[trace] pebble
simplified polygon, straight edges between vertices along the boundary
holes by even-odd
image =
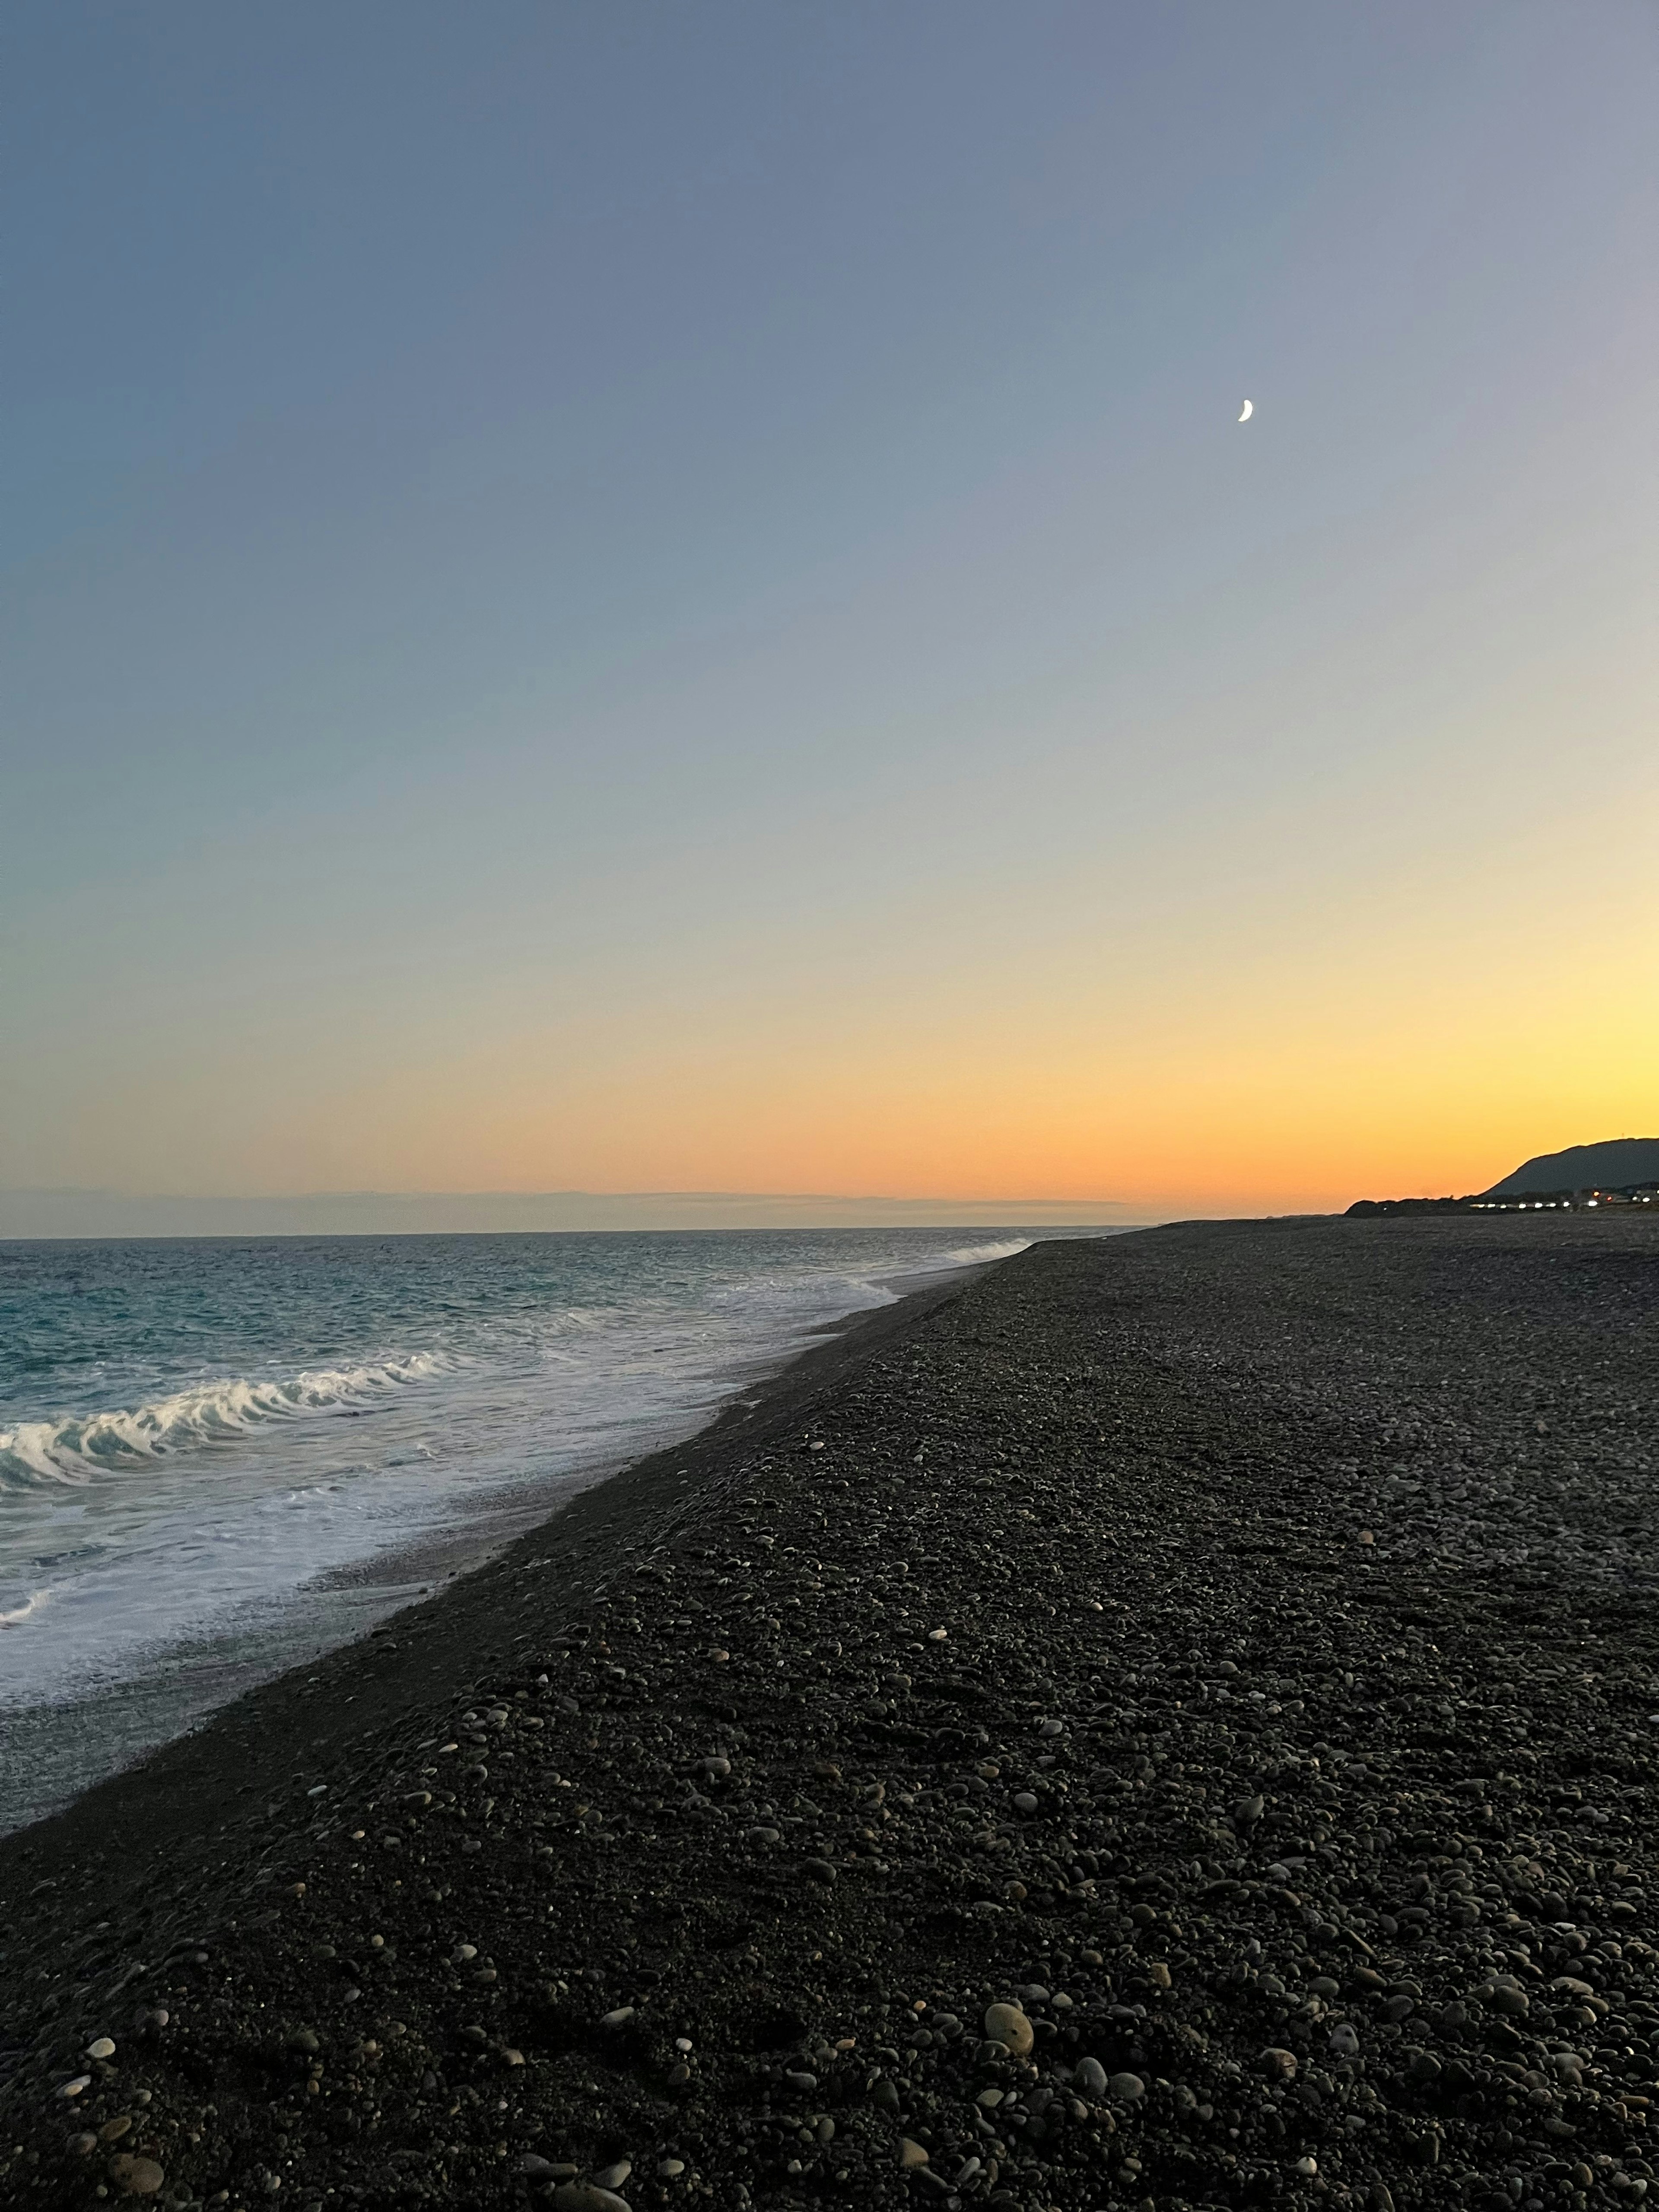
[[[929,2165],[929,2154],[924,2147],[912,2138],[906,2136],[900,2139],[898,2161],[901,2168],[912,2169]]]
[[[631,2161],[624,2158],[594,2172],[589,2178],[594,2185],[604,2190],[612,2191],[619,2191],[633,2171]]]
[[[1530,2003],[1526,1993],[1516,1983],[1498,1981],[1484,1986],[1479,1993],[1492,2010],[1504,2017],[1523,2017],[1529,2012]]]
[[[116,2048],[114,2041],[106,2035],[96,2039],[87,2047],[86,2056],[92,2060],[106,2060],[113,2057]]]
[[[801,1872],[811,1881],[826,1887],[834,1886],[837,1879],[836,1870],[827,1860],[818,1857],[810,1857],[803,1862]]]
[[[1112,2074],[1107,2082],[1107,2093],[1115,2102],[1132,2103],[1140,2100],[1146,2095],[1146,2083],[1140,2076],[1132,2072],[1124,2071]]]
[[[664,2157],[657,2162],[656,2172],[659,2177],[667,2179],[677,2179],[686,2171],[684,2161],[676,2157]]]
[[[1032,2023],[1019,2006],[1007,2002],[994,2002],[986,2010],[983,2025],[986,2037],[1002,2045],[1017,2057],[1024,2057],[1030,2052],[1035,2039]]]
[[[1073,2076],[1076,2085],[1084,2095],[1097,2099],[1107,2093],[1108,2077],[1106,2070],[1098,2059],[1091,2055],[1085,2057],[1079,2063]]]
[[[592,2181],[573,2180],[562,2183],[554,2188],[552,2201],[556,2212],[629,2212],[626,2199]]]
[[[637,2008],[631,2004],[615,2008],[601,2016],[599,2024],[602,2028],[611,2031],[619,2030],[634,2021],[637,2016]]]
[[[161,2188],[165,2179],[164,2171],[161,2165],[150,2158],[131,2154],[121,2154],[112,2160],[109,2169],[110,2177],[118,2190],[129,2195],[143,2197],[155,2195]]]

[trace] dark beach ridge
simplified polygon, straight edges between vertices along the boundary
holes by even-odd
[[[586,1492],[532,1536],[374,1637],[246,1697],[196,1734],[0,1847],[0,2205],[70,2207],[136,2195],[176,2206],[805,2207],[817,2203],[1085,2212],[1113,2206],[1633,2206],[1654,2187],[1649,2100],[1659,2100],[1659,1965],[1655,1938],[1659,1224],[1622,1217],[1509,1216],[1199,1224],[1042,1246],[855,1323],[696,1438]]]

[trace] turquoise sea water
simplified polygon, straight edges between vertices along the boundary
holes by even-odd
[[[21,1717],[72,1706],[82,1714],[76,1782],[271,1667],[344,1634],[405,1592],[385,1562],[423,1545],[428,1553],[554,1503],[568,1486],[696,1428],[743,1380],[805,1342],[814,1327],[896,1296],[892,1280],[1018,1250],[1027,1236],[992,1231],[824,1231],[0,1243],[0,1733],[13,1716],[12,1794],[32,1736]]]

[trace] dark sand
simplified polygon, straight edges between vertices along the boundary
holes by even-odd
[[[64,1814],[0,1844],[0,2205],[74,2206],[143,2191],[174,2205],[607,2205],[883,2203],[1087,2211],[1114,2205],[1636,2205],[1650,2185],[1646,2100],[1659,2098],[1659,1973],[1648,1899],[1659,1880],[1650,1788],[1659,1688],[1655,1469],[1659,1459],[1659,1224],[1585,1216],[1200,1224],[1036,1249],[854,1325],[696,1438],[587,1491],[544,1527],[380,1634],[261,1690]]]

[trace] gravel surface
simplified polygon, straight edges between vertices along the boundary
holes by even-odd
[[[363,1644],[243,1701],[199,1735],[0,1849],[0,2204],[70,2206],[136,2194],[172,2205],[806,2206],[815,2203],[1071,2212],[1231,2205],[1632,2207],[1656,2186],[1647,2125],[1659,2082],[1651,1753],[1659,1709],[1653,1532],[1659,1440],[1659,1223],[1581,1216],[1189,1224],[1109,1241],[1048,1244],[851,1330],[699,1439],[599,1487],[501,1559]]]

